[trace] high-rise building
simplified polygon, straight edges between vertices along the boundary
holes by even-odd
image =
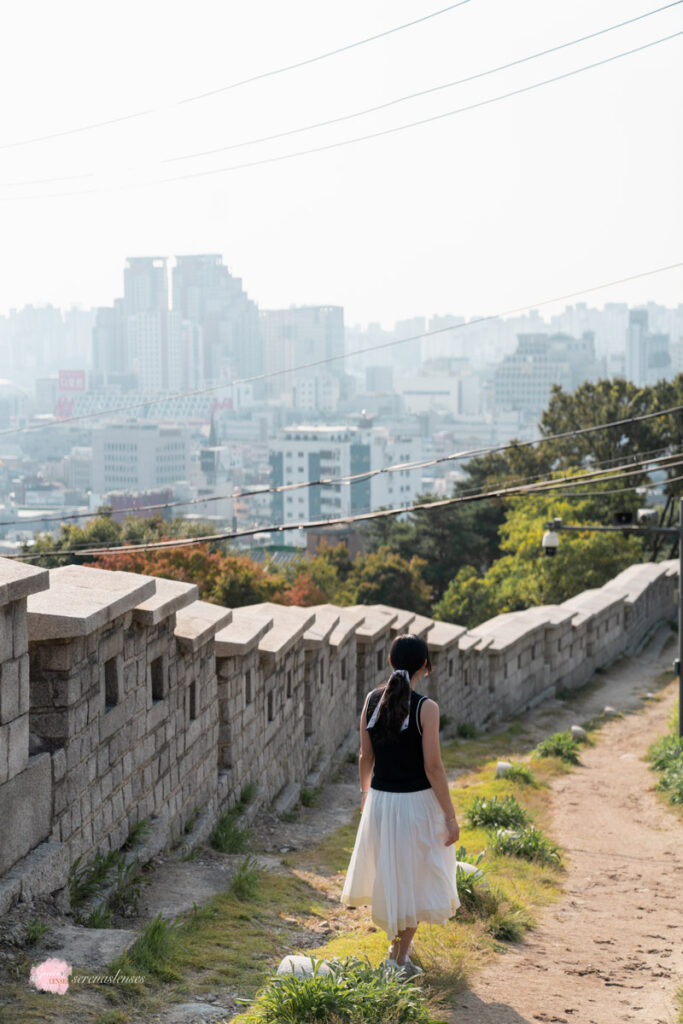
[[[305,306],[281,310],[261,311],[261,324],[264,346],[264,360],[269,371],[280,372],[269,380],[270,396],[277,397],[291,390],[294,382],[290,375],[282,372],[295,367],[302,367],[307,364],[330,360],[317,367],[305,371],[307,377],[341,376],[344,370],[342,358],[345,348],[343,307],[335,306]]]
[[[259,374],[263,367],[263,355],[258,310],[243,288],[241,279],[232,276],[218,254],[178,255],[172,272],[173,290],[173,309],[182,320],[201,328],[203,336],[203,376],[206,381],[217,381],[227,377],[231,379]]]
[[[139,491],[157,488],[188,479],[189,470],[189,436],[187,431],[177,427],[165,426],[142,421],[138,422],[114,422],[92,429],[92,486],[96,494],[101,495],[109,491]]]
[[[669,348],[669,335],[661,333],[650,333],[649,328],[649,315],[647,309],[630,310],[626,339],[625,368],[626,378],[641,387],[655,384],[658,380],[670,377],[672,372],[671,359]]]
[[[519,334],[516,353],[506,357],[496,368],[494,376],[495,409],[513,410],[537,416],[547,407],[550,398],[553,385],[558,385],[565,391],[571,392],[585,381],[596,381],[604,371],[604,364],[595,357],[594,338],[592,332],[585,332],[579,339],[563,334]]]
[[[168,287],[166,257],[133,257],[127,259],[124,271],[124,311],[126,316],[154,311],[163,312],[168,311]]]

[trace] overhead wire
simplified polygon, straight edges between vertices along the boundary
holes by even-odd
[[[163,159],[160,163],[173,163],[212,155],[237,149],[260,144],[334,125],[363,116],[381,111],[403,103],[478,80],[500,72],[514,68],[529,62],[596,38],[670,9],[681,4],[683,0],[673,0],[673,2],[612,25],[514,60],[471,75],[398,97],[382,103],[343,115],[291,129],[222,146]]]
[[[142,110],[56,132],[45,134],[22,140],[0,143],[0,150],[12,149],[74,135],[144,117],[172,107],[181,106],[196,102],[269,78],[302,68],[394,34],[430,20],[471,2],[471,0],[459,0],[457,2],[402,24],[312,57],[248,77],[207,91],[182,98],[172,103],[148,107]]]
[[[514,486],[507,486],[467,496],[460,495],[431,502],[419,502],[388,509],[379,509],[359,514],[350,514],[324,519],[286,523],[262,525],[240,530],[224,532],[193,538],[177,538],[140,544],[129,544],[124,541],[118,545],[93,545],[84,548],[78,545],[71,549],[55,549],[39,553],[35,558],[73,554],[84,556],[99,554],[112,554],[180,548],[236,539],[261,533],[278,533],[336,525],[342,525],[405,514],[412,511],[432,510],[486,499],[551,493],[559,489],[580,486],[589,478],[594,483],[609,482],[633,475],[641,475],[655,464],[667,463],[657,468],[677,467],[683,463],[679,453],[655,459],[642,459],[620,468],[589,471],[560,479],[551,478],[538,483]],[[25,558],[18,555],[9,557]]]
[[[425,331],[406,337],[378,343],[335,355],[328,356],[300,364],[186,391],[177,392],[108,409],[63,418],[43,423],[0,429],[0,437],[58,428],[71,423],[114,416],[120,413],[152,407],[183,398],[194,397],[245,384],[258,382],[314,368],[372,352],[383,350],[449,332],[464,330],[505,317],[516,315],[567,300],[683,267],[683,260],[674,263],[599,284],[568,293],[479,317],[462,324],[456,324]]]

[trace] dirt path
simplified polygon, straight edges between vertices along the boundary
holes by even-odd
[[[675,695],[671,686],[661,701],[605,725],[597,745],[582,753],[582,767],[558,779],[554,786],[553,837],[565,849],[568,868],[563,901],[546,912],[541,924],[522,944],[483,968],[469,990],[456,999],[452,1021],[458,1024],[532,1024],[537,1021],[564,1024],[620,1024],[631,1021],[646,1024],[671,1024],[675,1021],[674,992],[683,982],[683,820],[658,800],[652,789],[656,778],[643,760],[649,744],[664,733]],[[654,677],[660,658],[638,658],[620,668],[625,689],[631,689],[634,681],[647,690],[647,676]]]

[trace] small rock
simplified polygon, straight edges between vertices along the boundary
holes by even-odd
[[[496,778],[503,777],[507,775],[512,766],[511,762],[507,761],[498,761],[496,767]]]
[[[606,717],[618,717],[619,713],[616,709],[611,706],[605,706],[603,712]]]
[[[655,700],[657,699],[657,695],[655,693],[651,692],[647,692],[644,696],[645,701],[646,700]]]
[[[587,739],[587,733],[585,729],[578,725],[574,725],[570,727],[570,732],[573,739],[578,741],[582,741]]]
[[[314,966],[315,962],[314,958],[301,955],[289,955],[284,957],[278,966],[276,974],[283,975],[291,974],[305,976],[312,976],[314,972]],[[323,961],[318,968],[317,973],[322,976],[330,975],[331,971],[330,965],[327,961]]]

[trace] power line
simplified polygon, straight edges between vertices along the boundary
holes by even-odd
[[[488,446],[458,451],[429,459],[404,462],[344,476],[301,481],[268,487],[261,487],[219,495],[214,495],[115,509],[110,513],[103,513],[98,511],[49,516],[39,516],[23,519],[0,521],[0,526],[25,526],[34,523],[63,522],[94,518],[105,515],[110,516],[200,505],[220,501],[263,496],[269,494],[279,494],[319,486],[347,485],[351,486],[384,474],[432,467],[447,462],[461,461],[542,444],[556,440],[575,437],[583,434],[626,425],[683,411],[683,404],[665,410],[622,419],[525,441],[516,441],[494,446]],[[666,445],[640,453],[642,458],[667,451]],[[594,467],[617,461],[614,457],[593,463]],[[517,479],[527,481],[541,478],[541,474]]]
[[[242,79],[218,88],[183,98],[169,105],[175,107],[192,103],[272,77],[308,66],[420,24],[471,2],[471,0],[460,0],[455,3],[408,22],[301,61],[286,65]],[[151,107],[135,112],[61,131],[12,142],[0,144],[0,150],[16,148],[52,140],[118,124],[153,114],[168,108],[167,104]]]
[[[275,156],[267,157],[222,167],[190,172],[173,176],[117,186],[117,190],[168,184],[243,170],[304,157],[395,134],[488,106],[572,77],[677,38],[683,34],[683,30],[572,70],[477,102],[404,124],[347,139]],[[106,191],[111,191],[111,187],[28,195],[0,197],[0,202],[56,198],[66,198],[84,195],[91,195]]]
[[[161,163],[171,163],[206,156],[268,142],[340,123],[383,110],[399,104],[481,79],[601,36],[679,5],[683,0],[674,0],[674,2],[588,34],[472,75],[402,96],[383,103],[344,115],[265,136],[210,149],[163,159]]]
[[[231,532],[225,532],[194,538],[178,538],[141,544],[122,544],[111,547],[101,545],[82,548],[78,546],[70,550],[53,549],[34,556],[8,556],[33,560],[43,557],[76,554],[83,556],[124,553],[180,548],[236,539],[261,533],[278,533],[336,525],[347,525],[351,523],[391,517],[413,511],[431,510],[486,499],[550,493],[562,488],[580,486],[588,479],[593,478],[594,483],[604,482],[594,477],[601,477],[607,482],[647,472],[644,468],[668,459],[667,466],[675,467],[683,463],[683,459],[675,460],[680,453],[655,459],[639,460],[616,471],[612,469],[585,472],[573,477],[559,480],[551,478],[537,484],[510,486],[466,496],[461,495],[433,502],[414,503],[390,509],[383,509],[320,520],[265,525]]]
[[[310,369],[356,356],[389,348],[452,331],[465,329],[505,317],[519,314],[598,291],[683,267],[683,260],[675,263],[557,296],[501,311],[471,320],[466,323],[447,326],[419,333],[405,338],[395,339],[290,367],[241,378],[188,391],[179,392],[145,401],[132,403],[112,409],[83,414],[43,423],[0,430],[0,437],[56,428],[67,424],[109,416],[162,404],[182,398],[193,397],[244,384],[257,382],[288,374]]]

